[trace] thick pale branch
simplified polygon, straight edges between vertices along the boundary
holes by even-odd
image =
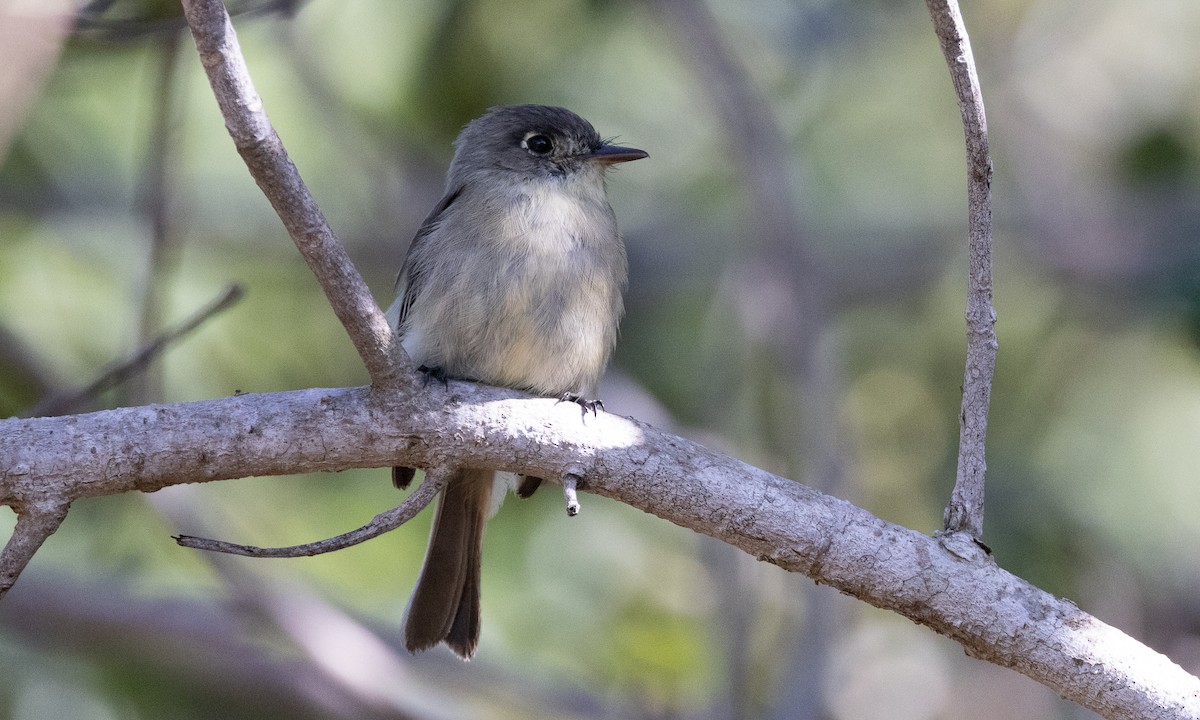
[[[992,171],[982,93],[968,36],[957,0],[927,0],[927,6],[952,78],[964,127],[967,153],[969,269],[967,311],[967,347],[960,419],[960,442],[955,486],[945,512],[945,529],[950,532],[965,531],[978,540],[982,537],[984,512],[985,445],[991,388],[996,359],[995,313],[992,302],[992,219],[990,191]]]
[[[326,294],[334,312],[347,331],[375,387],[396,387],[412,375],[403,371],[403,355],[380,308],[308,190],[269,121],[248,72],[230,19],[220,0],[183,0],[183,7],[199,53],[231,137],[257,184],[267,197]]]
[[[548,478],[582,475],[582,489],[624,502],[687,528],[716,537],[759,558],[905,616],[961,643],[969,654],[1016,669],[1086,707],[1112,718],[1200,718],[1200,682],[1164,657],[1079,610],[997,567],[975,544],[957,535],[938,540],[884,521],[852,505],[636,421],[606,413],[581,419],[578,409],[501,390],[452,381],[447,390],[424,394],[374,393],[367,388],[301,391],[266,395],[246,395],[194,403],[119,409],[81,416],[0,420],[0,503],[25,507],[52,490],[72,499],[251,475],[282,474],[363,467],[451,465],[462,462]]]

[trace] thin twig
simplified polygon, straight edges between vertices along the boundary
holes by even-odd
[[[563,476],[562,485],[567,515],[572,517],[578,515],[580,508],[577,491],[580,477],[573,473],[568,473]]]
[[[419,487],[397,507],[378,515],[369,523],[355,530],[333,537],[309,543],[285,547],[265,548],[185,535],[175,536],[176,542],[183,547],[250,557],[269,558],[292,558],[313,556],[343,549],[356,545],[396,529],[414,517],[429,504],[445,485],[451,472],[430,469]]]
[[[31,417],[37,417],[58,415],[73,411],[92,398],[107,390],[120,384],[143,370],[167,349],[170,345],[191,333],[209,319],[232,306],[242,298],[244,291],[241,285],[235,283],[226,286],[216,298],[180,323],[166,330],[127,359],[109,366],[90,385],[78,390],[54,395],[41,401],[25,414]]]
[[[334,312],[346,330],[366,368],[374,387],[400,387],[411,380],[411,373],[403,372],[407,363],[382,312],[341,242],[337,239],[303,181],[270,122],[252,82],[227,11],[219,0],[183,0],[184,11],[228,131],[250,172],[270,202],[325,293]]]
[[[967,347],[960,419],[960,442],[955,486],[944,515],[945,532],[966,531],[977,540],[982,538],[984,513],[985,447],[990,396],[998,346],[995,331],[995,313],[992,302],[992,218],[990,193],[992,166],[988,146],[988,135],[981,89],[968,36],[957,0],[927,0],[927,6],[953,81],[964,128],[967,155],[968,199],[969,275],[967,310]]]

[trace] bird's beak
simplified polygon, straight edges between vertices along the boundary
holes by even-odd
[[[605,145],[600,148],[589,155],[588,159],[607,165],[631,161],[649,157],[648,153],[642,150],[634,148],[615,145]]]

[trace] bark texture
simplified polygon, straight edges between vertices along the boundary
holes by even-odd
[[[576,474],[583,490],[618,500],[687,528],[716,537],[760,559],[810,577],[878,607],[890,609],[958,641],[969,654],[1023,672],[1077,703],[1111,718],[1200,718],[1200,682],[1166,658],[1091,616],[1003,570],[964,533],[935,538],[886,522],[855,506],[629,418],[606,413],[582,418],[576,406],[525,397],[509,391],[456,382],[421,393],[372,391],[368,388],[324,389],[232,397],[193,403],[125,408],[78,416],[0,420],[0,502],[18,507],[57,507],[68,500],[139,490],[148,492],[172,485],[243,477],[368,467],[465,465],[497,468],[550,479]]]

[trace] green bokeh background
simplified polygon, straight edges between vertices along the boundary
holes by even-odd
[[[795,227],[784,229],[814,267],[789,268],[756,238],[738,159],[764,138],[718,116],[714,85],[667,0],[311,1],[230,5],[255,83],[288,150],[379,300],[386,304],[406,243],[438,196],[457,129],[492,104],[561,103],[652,157],[614,172],[609,191],[630,248],[631,284],[620,344],[603,395],[609,411],[637,415],[800,481],[814,483],[891,521],[933,533],[953,480],[964,341],[965,203],[962,133],[945,65],[920,3],[711,0],[703,6],[783,137],[774,155],[794,184]],[[428,513],[395,533],[335,555],[287,562],[213,558],[177,548],[168,536],[186,529],[250,544],[287,545],[347,531],[399,500],[384,470],[215,483],[79,502],[0,608],[0,718],[39,718],[939,718],[1090,717],[1024,677],[965,657],[951,641],[627,507],[585,495],[582,515],[569,520],[554,489],[504,506],[487,531],[484,576],[484,634],[478,658],[465,667],[440,650],[413,659],[397,649],[398,627],[428,534]],[[1200,5],[1191,0],[996,0],[965,7],[984,90],[995,162],[996,286],[1000,354],[990,417],[987,539],[1001,565],[1160,649],[1194,673],[1200,663],[1200,393]],[[161,293],[159,328],[184,318],[236,281],[246,298],[173,347],[150,372],[79,409],[363,383],[367,376],[310,274],[234,151],[174,4],[132,0],[76,6],[7,1],[0,13],[0,145],[0,414],[26,414],[44,395],[79,388],[144,342],[146,296]],[[815,314],[777,279],[825,277],[828,315],[796,345],[793,329]],[[151,273],[153,187],[161,191],[170,251]],[[159,151],[157,114],[169,118]]]

